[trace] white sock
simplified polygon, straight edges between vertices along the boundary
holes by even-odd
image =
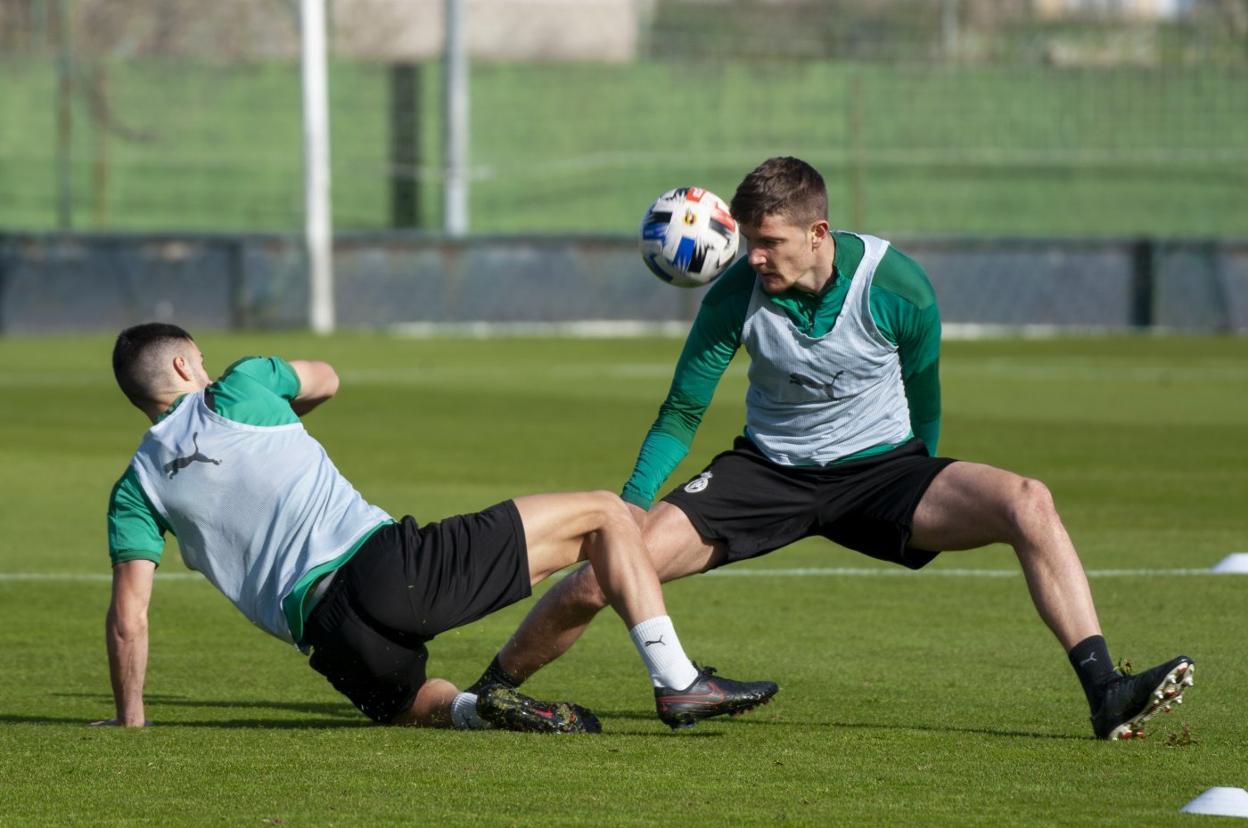
[[[454,697],[451,707],[451,716],[452,726],[456,729],[491,729],[492,725],[477,714],[476,706],[478,695],[462,691]]]
[[[684,652],[669,616],[664,615],[644,620],[630,630],[630,635],[650,674],[654,686],[664,686],[676,689],[683,689],[691,685],[697,678],[698,672]]]

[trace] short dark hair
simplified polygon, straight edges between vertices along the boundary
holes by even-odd
[[[118,336],[113,350],[112,361],[115,378],[122,391],[135,406],[153,400],[154,385],[157,378],[153,369],[158,362],[162,352],[169,346],[194,341],[192,336],[180,326],[164,323],[144,323],[123,330]]]
[[[732,199],[730,211],[739,223],[749,226],[758,226],[768,215],[782,215],[795,224],[806,224],[826,219],[828,214],[827,190],[822,176],[810,164],[791,156],[770,158],[748,174],[739,185]]]

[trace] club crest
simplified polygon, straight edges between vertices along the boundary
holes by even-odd
[[[684,491],[688,493],[697,493],[703,491],[709,486],[710,478],[713,476],[711,472],[704,472],[684,486]]]

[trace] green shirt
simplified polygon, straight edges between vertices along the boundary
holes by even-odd
[[[623,499],[646,509],[651,505],[660,486],[688,452],[697,429],[722,375],[740,346],[742,331],[757,276],[743,258],[714,283],[704,298],[680,356],[669,392],[642,446],[634,470],[622,492]],[[939,439],[941,411],[939,377],[940,320],[934,291],[921,266],[891,245],[876,269],[869,296],[871,316],[884,336],[897,347],[913,434],[922,438],[933,455]],[[834,276],[819,296],[793,289],[767,299],[782,309],[796,329],[809,336],[820,337],[829,332],[840,314],[851,280],[866,250],[861,239],[851,233],[835,232]],[[888,451],[896,445],[884,444],[842,458],[843,462]]]

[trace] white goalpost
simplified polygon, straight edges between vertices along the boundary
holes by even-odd
[[[336,326],[333,287],[330,155],[327,77],[325,0],[301,0],[300,10],[301,30],[301,68],[303,111],[304,194],[304,231],[309,270],[309,321],[311,329],[318,334],[331,334]]]
[[[444,73],[444,142],[445,150],[444,229],[448,236],[459,237],[467,234],[469,225],[468,210],[469,81],[466,38],[467,22],[463,0],[444,0],[445,24]]]
[[[304,181],[304,236],[309,272],[309,327],[320,335],[334,332],[336,321],[334,291],[326,21],[326,0],[300,0]],[[445,27],[444,82],[444,139],[445,145],[444,232],[451,237],[464,236],[468,231],[468,166],[469,104],[465,9],[461,0],[444,0]]]

